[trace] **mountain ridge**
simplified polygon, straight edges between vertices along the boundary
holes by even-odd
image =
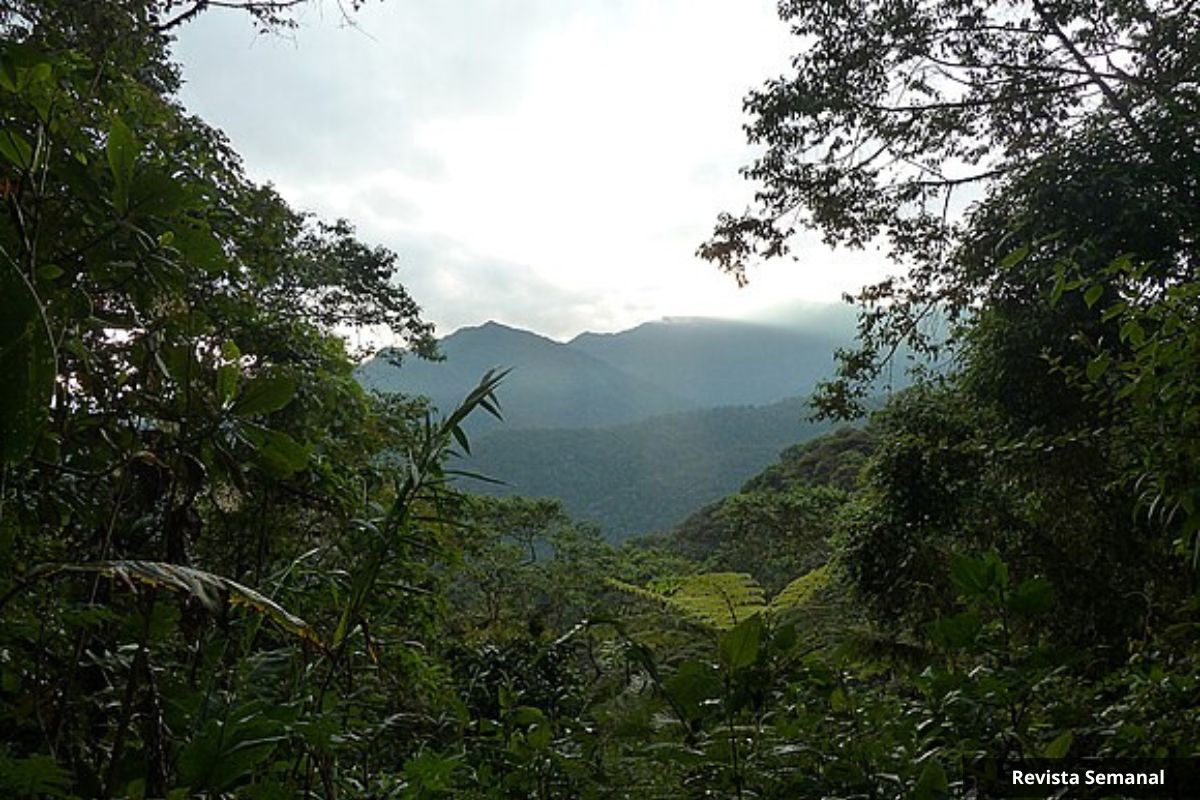
[[[624,424],[671,412],[742,405],[762,405],[810,393],[818,382],[833,373],[833,350],[850,342],[852,312],[848,307],[828,306],[814,311],[809,321],[791,326],[708,317],[667,317],[611,333],[584,332],[561,342],[537,333],[493,320],[460,328],[439,341],[445,360],[434,362],[405,358],[399,369],[380,356],[359,366],[359,378],[368,388],[427,396],[440,411],[452,408],[490,368],[512,368],[499,392],[507,429],[592,428]],[[491,430],[499,424],[492,421],[471,421],[473,431]]]

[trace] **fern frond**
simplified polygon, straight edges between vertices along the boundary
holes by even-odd
[[[742,573],[704,573],[671,581],[663,590],[646,589],[612,579],[608,580],[609,585],[633,595],[656,603],[679,613],[695,623],[718,630],[729,630],[744,620],[767,610],[764,589],[749,575]]]
[[[779,613],[805,607],[819,593],[830,585],[831,575],[828,565],[823,565],[794,580],[781,590],[771,602],[769,608],[771,613]]]

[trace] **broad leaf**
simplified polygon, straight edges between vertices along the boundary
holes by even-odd
[[[1050,759],[1061,759],[1067,755],[1073,742],[1073,732],[1067,731],[1057,737],[1045,746],[1043,750],[1043,757]]]
[[[296,386],[293,379],[285,375],[263,375],[248,382],[231,409],[233,413],[242,417],[247,417],[274,412],[283,408],[290,403],[295,394]]]
[[[968,611],[930,623],[926,629],[931,640],[937,645],[948,650],[957,650],[968,646],[974,642],[982,627],[982,619],[977,611]]]
[[[722,634],[718,644],[718,654],[721,665],[732,672],[752,665],[757,660],[762,632],[762,616],[756,615],[745,620],[732,629]]]
[[[1020,583],[1013,592],[1008,603],[1010,608],[1017,614],[1029,617],[1046,613],[1053,607],[1054,599],[1053,588],[1049,581],[1043,578],[1033,578]]]
[[[21,170],[28,170],[32,165],[33,149],[26,139],[14,130],[7,128],[0,132],[0,154],[12,164]]]
[[[932,800],[946,795],[949,789],[948,780],[945,770],[936,760],[928,759],[922,769],[915,788],[914,795],[915,800]]]
[[[720,696],[722,687],[720,677],[710,665],[698,661],[690,660],[679,665],[675,672],[664,683],[663,688],[670,697],[675,707],[686,716],[688,721],[698,718],[706,701]]]
[[[310,447],[298,443],[290,436],[282,432],[264,428],[260,426],[246,425],[243,429],[248,440],[254,445],[258,458],[266,469],[282,477],[287,477],[307,467],[310,452]]]

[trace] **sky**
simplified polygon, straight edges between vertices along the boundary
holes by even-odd
[[[174,50],[186,82],[180,96],[187,108],[227,133],[252,179],[272,183],[295,208],[352,221],[364,241],[389,247],[400,255],[400,278],[441,334],[492,319],[564,340],[583,330],[612,331],[667,316],[779,317],[779,309],[802,303],[833,301],[889,271],[880,252],[831,251],[814,238],[797,241],[796,258],[756,267],[746,289],[693,255],[721,211],[741,212],[754,190],[737,172],[755,153],[744,141],[742,101],[747,91],[786,71],[794,43],[770,0],[390,0],[368,3],[347,26],[335,2],[319,0],[302,7],[299,28],[285,36],[257,36],[244,15],[215,7],[182,29]]]

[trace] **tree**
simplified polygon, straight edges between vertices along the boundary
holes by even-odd
[[[475,406],[492,407],[493,377],[443,422],[428,420],[413,400],[376,400],[359,387],[341,330],[382,324],[414,351],[433,352],[432,329],[396,278],[396,256],[357,241],[348,222],[323,223],[292,209],[270,188],[250,183],[223,135],[186,113],[171,94],[178,81],[159,22],[177,3],[6,3],[0,6],[0,191],[4,206],[0,227],[0,589],[4,659],[4,792],[64,796],[64,782],[86,797],[163,796],[172,785],[216,794],[246,782],[271,758],[304,761],[290,789],[333,779],[334,747],[324,734],[288,742],[284,731],[320,719],[334,676],[354,671],[373,622],[419,629],[434,612],[433,600],[396,601],[411,585],[431,580],[429,565],[412,553],[436,540],[436,513],[427,508],[444,489],[443,461],[462,438],[461,419]],[[271,643],[283,645],[284,661],[321,665],[321,676],[288,687],[245,684],[235,677],[241,658]],[[314,580],[328,592],[333,574],[338,602],[312,606],[285,587]],[[23,769],[50,776],[41,783],[7,781]],[[252,11],[283,10],[287,3],[238,4]],[[250,622],[233,614],[238,606],[263,615]]]
[[[975,224],[955,213],[956,205],[1023,172],[1043,158],[1072,148],[1086,130],[1104,132],[1149,186],[1161,187],[1160,205],[1170,204],[1189,230],[1195,232],[1200,87],[1195,76],[1200,50],[1194,2],[1049,1],[991,3],[980,0],[909,0],[905,2],[819,2],[782,2],[779,11],[802,44],[791,75],[774,79],[747,98],[748,138],[765,150],[743,173],[761,185],[754,207],[739,216],[724,214],[699,254],[743,281],[753,260],[783,256],[793,235],[803,229],[819,232],[828,243],[860,247],[882,237],[907,274],[861,291],[863,350],[843,355],[843,370],[848,379],[828,394],[832,404],[860,411],[861,389],[904,339],[922,352],[940,344],[925,325],[932,316],[969,314],[985,285],[986,276],[966,273],[955,262],[959,245]],[[1002,245],[989,256],[997,264],[1011,251]]]

